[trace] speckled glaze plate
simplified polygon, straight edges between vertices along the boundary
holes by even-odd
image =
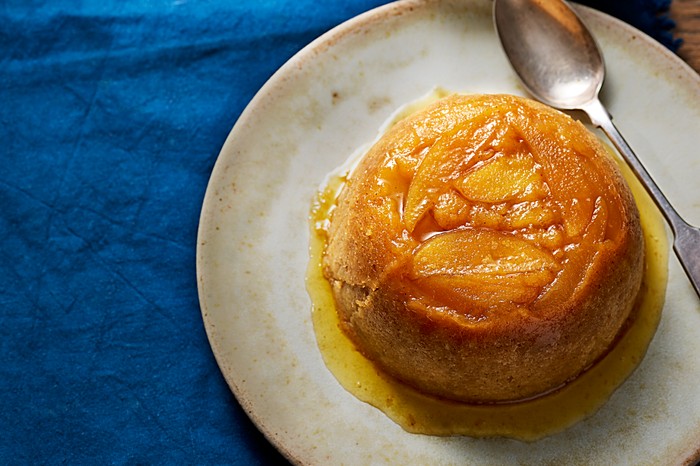
[[[197,268],[202,315],[214,353],[227,382],[243,407],[263,433],[293,463],[314,465],[337,464],[612,464],[649,465],[693,463],[700,454],[700,305],[675,258],[671,255],[667,296],[660,327],[640,367],[596,414],[565,431],[533,443],[504,439],[478,439],[463,437],[434,437],[407,433],[378,410],[360,401],[343,389],[325,367],[315,342],[305,281],[309,239],[307,219],[312,198],[325,177],[362,146],[372,141],[383,123],[399,107],[424,95],[436,86],[464,92],[525,94],[505,59],[493,29],[490,0],[402,1],[362,14],[317,39],[285,64],[257,94],[232,130],[216,163],[204,202],[198,239]],[[619,127],[678,210],[691,222],[700,224],[700,162],[697,133],[700,116],[700,77],[678,58],[635,29],[591,9],[578,8],[604,50],[609,74],[602,97]]]

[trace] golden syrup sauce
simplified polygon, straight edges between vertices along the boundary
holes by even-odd
[[[311,213],[310,261],[307,272],[307,288],[313,302],[312,319],[318,345],[326,366],[344,388],[359,399],[379,409],[408,432],[432,435],[463,435],[475,437],[501,436],[530,441],[561,431],[596,412],[632,373],[642,360],[658,326],[664,302],[667,278],[668,245],[663,218],[651,199],[626,165],[620,164],[624,175],[635,197],[639,209],[645,241],[645,270],[640,295],[630,317],[627,329],[606,356],[577,378],[558,390],[531,400],[507,404],[475,405],[440,399],[424,394],[381,373],[370,360],[361,355],[339,327],[339,319],[329,284],[323,276],[321,264],[326,242],[326,226],[338,195],[345,181],[344,175],[328,179],[324,190],[317,195]]]

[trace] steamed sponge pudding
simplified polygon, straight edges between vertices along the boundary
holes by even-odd
[[[474,403],[514,401],[533,397],[554,389],[571,380],[606,353],[624,326],[640,287],[643,262],[642,234],[634,201],[619,172],[597,139],[579,123],[555,110],[526,99],[504,95],[478,96],[452,95],[394,125],[369,151],[349,177],[331,217],[323,272],[331,284],[343,329],[360,351],[386,373],[423,392],[440,397]]]

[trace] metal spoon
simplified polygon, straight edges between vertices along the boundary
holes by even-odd
[[[494,0],[494,18],[496,29],[505,52],[513,68],[532,95],[543,103],[560,109],[583,110],[589,117],[592,123],[602,129],[629,165],[659,207],[669,224],[674,235],[674,249],[696,292],[700,297],[700,229],[690,225],[679,216],[612,122],[610,115],[599,100],[598,95],[603,83],[605,72],[602,55],[590,32],[570,7],[563,0]]]

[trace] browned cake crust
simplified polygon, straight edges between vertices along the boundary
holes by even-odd
[[[372,147],[351,174],[332,214],[323,272],[331,284],[343,328],[361,352],[385,372],[425,393],[456,400],[481,403],[526,399],[557,388],[582,372],[610,348],[628,317],[640,287],[643,264],[643,242],[638,213],[628,187],[602,145],[584,126],[558,111],[526,99],[505,95],[452,95],[397,123]]]

